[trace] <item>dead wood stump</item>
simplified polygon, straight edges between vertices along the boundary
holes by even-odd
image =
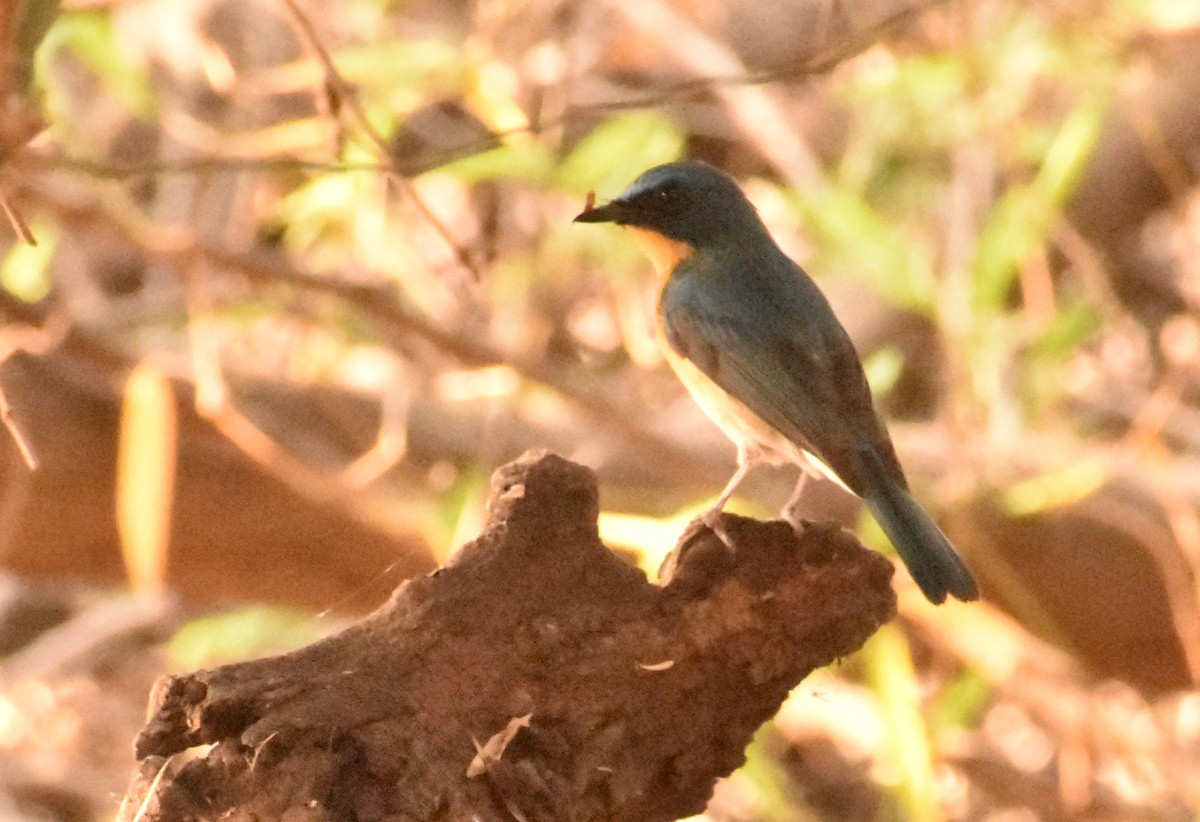
[[[385,606],[337,636],[285,655],[159,680],[152,695],[151,716],[135,745],[141,763],[123,805],[121,819],[180,820],[669,820],[701,811],[716,780],[738,767],[749,738],[807,673],[853,651],[895,612],[891,564],[838,527],[806,525],[798,535],[789,525],[726,515],[725,524],[738,549],[732,554],[705,529],[690,528],[665,565],[660,585],[652,584],[598,541],[596,480],[590,470],[544,452],[530,454],[496,472],[487,530],[439,571],[401,584]]]

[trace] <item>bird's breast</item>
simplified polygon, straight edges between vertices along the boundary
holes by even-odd
[[[661,280],[665,281],[681,261],[692,256],[696,250],[694,246],[686,242],[669,238],[657,231],[631,226],[627,227],[652,263]]]

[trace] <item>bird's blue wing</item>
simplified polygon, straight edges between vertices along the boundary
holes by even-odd
[[[865,446],[874,450],[902,487],[906,483],[885,429],[875,413],[863,370],[851,342],[814,285],[803,301],[789,305],[766,294],[757,302],[729,298],[709,282],[700,286],[685,275],[673,279],[664,290],[659,308],[667,342],[677,354],[690,360],[710,379],[798,446],[818,456],[857,494],[866,490],[860,450]]]

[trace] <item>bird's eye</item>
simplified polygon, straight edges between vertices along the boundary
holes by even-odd
[[[678,192],[672,185],[664,188],[657,188],[648,190],[639,194],[635,199],[642,207],[655,208],[670,206],[678,200]]]

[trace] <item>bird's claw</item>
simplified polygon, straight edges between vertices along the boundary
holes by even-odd
[[[714,509],[706,512],[701,518],[704,525],[710,529],[731,553],[736,550],[732,540],[724,526],[721,511]]]

